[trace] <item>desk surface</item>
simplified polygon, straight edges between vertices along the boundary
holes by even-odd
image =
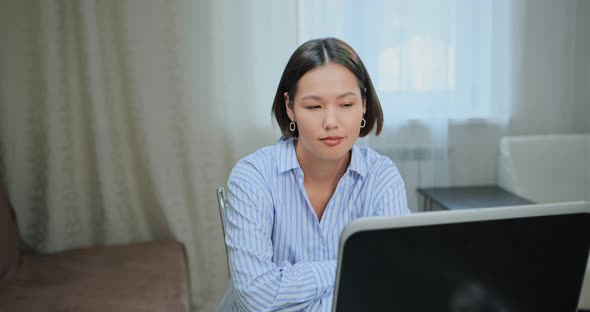
[[[418,188],[417,192],[443,209],[450,210],[473,208],[479,208],[535,204],[533,202],[507,191],[495,185],[487,185],[485,186],[451,187],[423,188]]]

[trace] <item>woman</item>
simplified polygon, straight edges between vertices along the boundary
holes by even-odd
[[[254,311],[283,310],[330,311],[334,288],[338,242],[343,228],[357,217],[385,215],[400,215],[409,213],[403,181],[392,161],[368,148],[360,148],[353,146],[359,136],[366,136],[376,125],[376,134],[380,133],[383,122],[382,110],[370,78],[360,58],[348,44],[334,37],[307,41],[293,53],[283,73],[275,97],[272,110],[283,134],[281,140],[273,146],[265,147],[239,161],[232,171],[228,181],[228,205],[226,213],[226,236],[232,281],[219,309],[223,311]]]

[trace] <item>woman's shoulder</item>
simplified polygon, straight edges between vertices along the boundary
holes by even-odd
[[[398,170],[391,158],[386,156],[382,155],[373,149],[369,147],[358,147],[357,150],[363,161],[366,167],[366,171],[369,176],[400,175]]]
[[[274,146],[265,146],[238,160],[235,165],[233,171],[241,169],[248,169],[246,168],[262,170],[267,167],[272,163],[273,159],[272,151]]]
[[[291,142],[281,139],[276,144],[263,147],[240,159],[235,165],[232,172],[248,170],[249,171],[258,172],[263,175],[267,175],[277,171],[278,160],[288,147]]]
[[[377,166],[391,166],[395,167],[392,160],[389,157],[382,155],[370,147],[363,146],[361,147],[357,147],[358,151],[366,163],[372,167]]]

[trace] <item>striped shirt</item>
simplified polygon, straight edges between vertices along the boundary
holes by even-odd
[[[226,241],[232,278],[228,290],[219,307],[219,311],[330,311],[333,297],[338,247],[340,236],[345,226],[359,217],[409,214],[404,184],[398,171],[390,159],[382,156],[371,149],[353,146],[349,165],[327,205],[320,221],[311,205],[304,187],[304,175],[296,157],[294,145],[296,139],[280,139],[277,144],[263,148],[239,161],[233,169],[227,182]]]

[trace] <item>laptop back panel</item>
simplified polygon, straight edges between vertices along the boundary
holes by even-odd
[[[516,218],[369,230],[356,232],[345,241],[339,264],[336,311],[438,311],[461,312],[493,311],[501,312],[524,311],[575,311],[581,287],[588,256],[590,237],[590,216],[586,213]]]

